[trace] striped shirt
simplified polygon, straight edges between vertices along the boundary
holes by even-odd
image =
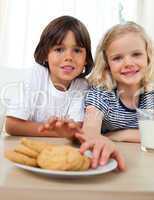
[[[102,133],[105,133],[110,131],[114,131],[126,129],[131,128],[138,128],[138,117],[137,113],[135,109],[129,108],[123,104],[123,103],[118,96],[116,90],[111,91],[107,91],[107,90],[101,88],[91,87],[91,88],[88,93],[85,100],[85,105],[86,107],[90,105],[94,106],[98,109],[103,112],[104,116],[102,126]],[[139,96],[139,103],[138,108],[145,109],[145,108],[150,109],[154,109],[154,91],[150,91],[150,92],[141,93]]]

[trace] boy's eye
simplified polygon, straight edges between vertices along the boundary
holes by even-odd
[[[77,53],[83,52],[81,51],[83,50],[79,47],[75,48],[74,47],[74,51]]]
[[[54,51],[59,52],[63,52],[64,50],[65,49],[61,47],[58,47],[54,48]]]

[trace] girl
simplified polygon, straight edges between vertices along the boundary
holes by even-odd
[[[27,84],[24,84],[23,92],[23,101],[13,100],[13,106],[10,107],[7,113],[6,126],[6,130],[9,134],[14,135],[37,136],[52,136],[72,138],[75,134],[77,132],[81,133],[81,121],[82,123],[84,113],[83,104],[85,93],[88,88],[88,85],[84,77],[90,73],[93,65],[93,61],[91,53],[91,44],[88,32],[85,26],[78,20],[70,16],[62,16],[50,22],[43,32],[34,54],[35,59],[38,64],[34,68],[30,79]],[[118,162],[121,169],[123,169],[124,164],[123,159],[113,143],[106,138],[105,138],[102,144],[107,144],[105,152],[107,151],[108,157],[112,154]],[[100,139],[96,137],[93,143],[95,143]],[[88,137],[86,141],[90,141]],[[109,158],[105,157],[106,161]],[[95,154],[93,159],[95,161]]]
[[[112,28],[105,35],[103,39],[98,46],[96,56],[95,66],[89,79],[93,86],[89,91],[85,100],[86,108],[86,114],[83,129],[86,133],[86,137],[93,137],[102,134],[115,141],[134,142],[140,142],[136,108],[138,107],[142,109],[147,108],[154,108],[154,90],[149,90],[149,83],[152,73],[152,45],[148,37],[142,27],[132,22],[126,22],[128,23],[116,25]],[[96,163],[98,163],[99,159],[102,155],[100,146],[96,146]],[[92,143],[88,143],[83,147],[83,151],[93,145]],[[80,139],[85,139],[81,134],[77,134]]]

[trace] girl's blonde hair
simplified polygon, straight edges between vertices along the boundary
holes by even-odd
[[[89,77],[89,81],[92,85],[105,88],[106,89],[110,91],[111,90],[116,87],[116,81],[114,80],[113,79],[111,74],[110,71],[107,60],[106,51],[110,44],[116,39],[122,36],[123,35],[130,33],[134,33],[139,35],[145,42],[146,50],[147,51],[148,63],[147,72],[146,72],[142,82],[141,87],[144,87],[145,90],[147,90],[149,81],[152,75],[152,43],[145,31],[141,26],[133,22],[127,22],[123,24],[119,24],[114,26],[108,31],[100,42],[96,50],[95,65],[90,76]]]

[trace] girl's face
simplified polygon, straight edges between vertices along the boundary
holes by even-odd
[[[146,50],[145,43],[141,37],[137,34],[133,33],[129,33],[127,34],[122,36],[114,40],[109,46],[106,52],[108,62],[111,73],[113,78],[117,83],[117,87],[122,85],[129,86],[140,87],[141,80],[142,80],[145,74],[147,65],[148,65],[148,59]]]
[[[56,87],[63,90],[67,90],[72,80],[74,79],[79,75],[80,75],[83,70],[85,65],[86,65],[86,49],[84,48],[79,47],[76,42],[74,34],[72,31],[68,31],[64,39],[60,45],[56,45],[51,48],[48,54],[47,61],[48,59],[49,68],[51,73],[51,77],[52,81],[55,86]]]

